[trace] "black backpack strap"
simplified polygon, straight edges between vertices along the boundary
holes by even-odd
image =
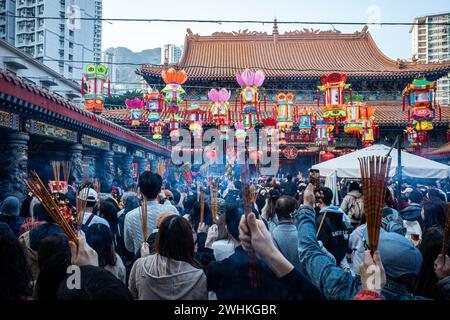
[[[86,226],[90,226],[89,225],[93,219],[95,215],[92,213],[91,214],[91,215],[88,219],[85,224]]]

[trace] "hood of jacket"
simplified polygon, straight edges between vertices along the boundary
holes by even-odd
[[[420,216],[421,218],[421,212],[422,208],[420,205],[416,204],[410,204],[405,208],[400,211],[400,213],[401,217],[405,220],[412,221],[417,220]]]
[[[151,281],[146,281],[147,285],[144,290],[148,290],[158,299],[170,300],[175,299],[189,299],[189,296],[193,294],[193,291],[198,290],[203,286],[205,286],[203,289],[206,290],[206,279],[203,270],[195,268],[187,262],[169,259],[158,254],[154,254],[145,258],[143,262],[143,275]]]
[[[344,213],[340,208],[339,206],[335,206],[331,205],[326,207],[325,207],[320,210],[320,213],[325,213],[323,212],[332,213],[336,213],[342,215]]]
[[[350,195],[356,198],[359,198],[363,195],[357,190],[353,190],[349,192],[348,191],[347,195]]]

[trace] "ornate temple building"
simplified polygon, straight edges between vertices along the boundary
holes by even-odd
[[[148,169],[149,164],[154,170],[157,161],[170,157],[170,150],[117,124],[85,110],[70,101],[43,88],[2,70],[0,70],[0,147],[0,192],[3,196],[14,195],[22,199],[26,196],[27,190],[25,180],[30,170],[38,172],[43,181],[53,180],[51,161],[68,161],[70,166],[69,180],[70,184],[79,185],[94,178],[100,180],[103,191],[110,191],[114,181],[124,187],[132,187],[138,174]]]
[[[393,60],[382,53],[365,26],[361,31],[350,34],[333,31],[304,30],[279,33],[275,21],[272,33],[243,31],[229,33],[217,32],[209,36],[201,36],[188,29],[185,40],[183,56],[177,64],[170,66],[187,71],[188,80],[182,85],[186,92],[185,100],[178,115],[186,120],[186,107],[195,104],[207,107],[209,103],[207,93],[212,88],[226,88],[232,91],[230,104],[235,105],[240,87],[237,83],[235,75],[247,68],[254,70],[261,69],[265,74],[265,81],[261,88],[265,103],[261,111],[260,123],[266,118],[270,116],[275,97],[280,92],[291,92],[295,94],[295,105],[316,108],[317,117],[321,118],[321,109],[316,107],[316,91],[321,76],[333,73],[344,73],[348,76],[347,83],[351,84],[353,94],[362,96],[365,103],[376,107],[375,118],[380,130],[380,135],[377,142],[389,144],[393,142],[396,135],[402,135],[407,123],[407,112],[402,112],[402,91],[407,84],[420,77],[433,81],[450,72],[450,63],[420,64],[416,61]],[[313,144],[296,139],[295,131],[288,136],[285,149],[291,145],[295,147],[299,155],[308,155],[300,161],[307,167],[320,160],[318,148]],[[437,116],[434,121],[435,129],[430,133],[427,147],[436,147],[443,143],[450,120],[450,109],[442,105],[441,120]],[[161,71],[169,66],[143,65],[135,72],[143,77],[150,86],[159,90],[163,87]],[[361,147],[360,142],[340,132],[335,138],[335,144],[332,150],[336,155]],[[127,110],[120,108],[105,110],[102,116],[123,125],[127,125],[129,121]],[[149,131],[146,126],[133,129],[144,135]],[[295,156],[288,155],[288,162],[297,163]],[[209,115],[208,111],[203,118],[208,126]],[[236,122],[239,115],[234,113],[231,118]]]

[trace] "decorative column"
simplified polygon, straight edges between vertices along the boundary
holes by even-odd
[[[139,163],[138,164],[138,174],[140,175],[144,172],[146,171],[147,163],[147,159],[145,158],[135,158],[135,162]]]
[[[74,144],[69,147],[68,154],[68,159],[70,166],[70,170],[69,183],[77,187],[82,184],[83,176],[83,167],[82,154],[83,148],[82,144]]]
[[[133,175],[133,156],[127,154],[123,156],[122,163],[122,176],[123,180],[122,182],[125,190],[133,186],[134,182]]]
[[[8,196],[15,196],[22,202],[25,198],[27,193],[27,189],[25,181],[28,176],[27,170],[28,168],[28,148],[29,136],[27,133],[17,132],[18,133],[13,133],[6,136],[6,148],[0,153],[0,197],[4,198]]]
[[[112,185],[114,177],[114,158],[113,160],[114,152],[112,151],[107,151],[102,153],[100,157],[96,159],[96,177],[100,180],[101,186],[101,192],[110,193],[112,189]]]

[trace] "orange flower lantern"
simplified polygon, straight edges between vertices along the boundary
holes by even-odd
[[[169,113],[177,113],[179,110],[179,105],[183,102],[183,98],[185,91],[181,85],[185,83],[187,79],[187,73],[183,70],[178,71],[173,68],[166,69],[168,70],[163,70],[161,74],[162,78],[166,85],[161,92],[164,96],[168,109]]]

